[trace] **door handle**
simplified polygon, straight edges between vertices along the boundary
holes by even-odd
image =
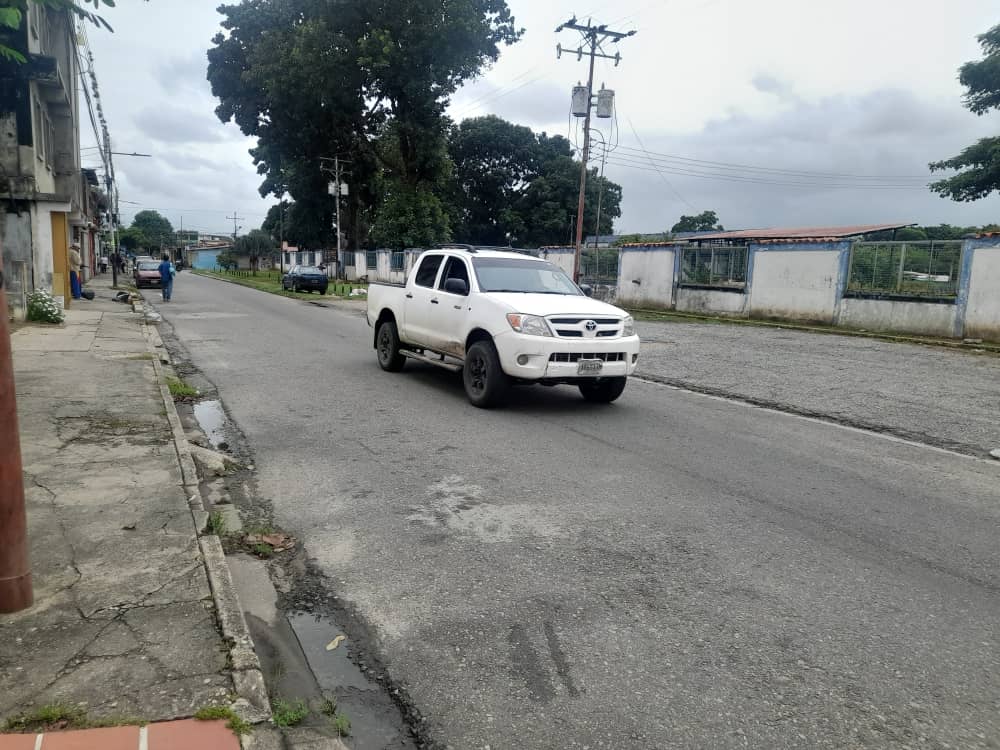
[[[429,301],[432,304],[439,304],[439,302],[437,299],[433,299]]]
[[[408,299],[412,299],[413,297],[414,296],[410,293],[408,293],[404,296]]]

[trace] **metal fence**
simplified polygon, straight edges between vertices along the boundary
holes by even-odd
[[[748,262],[748,249],[745,245],[739,246],[711,246],[684,248],[682,254],[680,286],[743,290],[746,286]]]
[[[931,299],[951,300],[957,296],[963,242],[955,241],[893,242],[859,242],[852,245],[849,278],[845,296],[877,298],[912,297]]]

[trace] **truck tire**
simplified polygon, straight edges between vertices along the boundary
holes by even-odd
[[[596,379],[592,382],[581,382],[578,386],[582,396],[585,400],[595,403],[611,403],[621,396],[627,384],[627,376]]]
[[[395,322],[391,321],[384,321],[379,326],[376,336],[376,348],[379,365],[384,370],[390,372],[399,372],[404,368],[405,358],[400,352],[400,343]]]
[[[463,380],[466,393],[470,403],[479,408],[490,408],[501,404],[505,399],[509,386],[509,379],[502,369],[495,347],[491,341],[478,341],[467,350],[463,372]]]

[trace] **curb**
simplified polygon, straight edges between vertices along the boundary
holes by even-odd
[[[228,648],[231,674],[237,699],[232,706],[242,718],[255,724],[271,720],[270,703],[261,668],[225,557],[220,538],[202,533],[208,518],[201,497],[198,476],[187,438],[165,380],[162,360],[169,361],[158,331],[147,322],[144,329],[148,351],[153,355],[152,363],[172,434],[173,441],[182,475],[182,485],[188,497],[188,502],[214,602],[221,631]]]

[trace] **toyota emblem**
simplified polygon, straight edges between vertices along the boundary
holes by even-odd
[[[585,327],[587,331],[592,332],[597,329],[597,323],[593,320],[589,320],[585,322]]]

